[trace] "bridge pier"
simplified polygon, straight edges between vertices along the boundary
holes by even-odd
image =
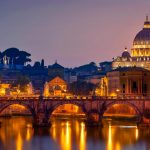
[[[33,123],[34,127],[49,127],[50,125],[49,117],[48,119],[46,113],[46,109],[45,102],[43,100],[43,96],[41,96],[40,95],[39,100],[37,104],[37,109],[36,114],[34,120],[34,125]]]
[[[46,117],[45,113],[40,112],[35,116],[33,126],[36,127],[49,127],[51,124],[48,118]]]
[[[88,114],[87,117],[86,122],[87,126],[102,126],[102,118],[100,114]]]
[[[150,127],[150,118],[145,118],[147,117],[142,116],[140,122],[139,123],[139,127]]]

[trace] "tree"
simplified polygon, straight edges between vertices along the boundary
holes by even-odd
[[[9,65],[13,65],[11,66],[16,65],[25,65],[26,62],[31,62],[31,59],[29,57],[32,55],[30,54],[25,51],[20,51],[19,49],[15,48],[8,48],[10,49],[6,49],[3,53],[0,53],[0,58],[2,65],[3,63],[3,59],[5,55],[7,58],[8,61],[9,59]]]
[[[15,64],[21,65],[25,65],[25,63],[30,62],[31,62],[31,59],[27,57],[30,57],[32,55],[30,54],[25,51],[19,51],[19,57],[15,60]]]
[[[15,48],[8,48],[10,49],[6,49],[3,53],[3,56],[7,56],[9,59],[9,64],[12,64],[13,65],[15,60],[19,55],[19,49]]]

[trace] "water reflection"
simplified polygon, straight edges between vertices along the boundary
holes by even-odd
[[[106,149],[109,150],[120,150],[124,148],[122,147],[130,147],[137,142],[138,142],[139,138],[139,130],[137,126],[135,125],[113,125],[109,123],[108,127],[105,126],[102,130],[103,130],[103,134],[105,137],[107,141],[107,145]],[[107,132],[108,129],[108,133]],[[107,134],[105,134],[106,132]]]
[[[78,145],[80,145],[79,149],[81,150],[85,150],[86,148],[86,136],[85,123],[82,122],[81,125],[80,138],[80,144]]]
[[[0,149],[3,150],[45,150],[49,149],[60,150],[94,150],[102,149],[105,150],[121,150],[128,149],[137,150],[137,146],[141,150],[146,150],[150,148],[150,128],[146,128],[138,129],[136,125],[127,122],[125,123],[103,120],[104,126],[103,128],[99,127],[87,127],[83,120],[70,119],[64,120],[55,120],[57,119],[52,120],[52,125],[50,128],[46,128],[32,129],[32,119],[25,117],[16,117],[14,118],[0,119],[2,121],[2,125],[0,129]]]
[[[1,118],[0,120],[2,123],[0,130],[0,141],[1,145],[0,146],[3,145],[4,149],[17,150],[21,150],[23,149],[23,145],[25,141],[30,141],[33,135],[33,129],[28,127],[27,126],[27,122],[31,123],[29,124],[31,127],[32,119],[33,118],[23,117],[16,117],[14,118],[8,118],[4,119]]]
[[[109,125],[108,130],[108,143],[107,148],[108,150],[112,150],[112,143],[113,145],[112,140],[112,130],[111,125]]]
[[[80,150],[85,150],[86,148],[86,136],[85,123],[82,121],[66,120],[62,120],[60,124],[60,120],[55,120],[52,124],[52,126],[50,130],[50,134],[55,141],[59,144],[62,150],[70,150],[74,148],[71,146],[75,146]]]
[[[23,143],[22,138],[20,134],[20,133],[19,131],[16,141],[16,149],[18,150],[22,150],[22,145]]]

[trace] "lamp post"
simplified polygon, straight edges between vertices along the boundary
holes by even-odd
[[[116,89],[117,96],[117,100],[119,95],[120,90],[118,89]]]

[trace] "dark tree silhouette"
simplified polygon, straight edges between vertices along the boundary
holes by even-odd
[[[11,66],[16,65],[25,65],[26,62],[31,62],[31,59],[29,57],[32,55],[30,54],[25,51],[20,51],[19,49],[15,48],[8,48],[10,49],[6,49],[3,53],[0,53],[0,58],[2,65],[3,63],[3,58],[6,56],[9,60],[9,65],[13,65]]]
[[[8,48],[10,49],[6,49],[3,53],[3,56],[7,56],[9,59],[9,64],[13,64],[12,65],[14,64],[14,60],[19,56],[19,49],[15,48]]]
[[[21,65],[25,65],[25,63],[30,62],[31,62],[31,59],[27,57],[30,57],[32,55],[24,51],[19,51],[19,57],[15,60],[15,64]]]

